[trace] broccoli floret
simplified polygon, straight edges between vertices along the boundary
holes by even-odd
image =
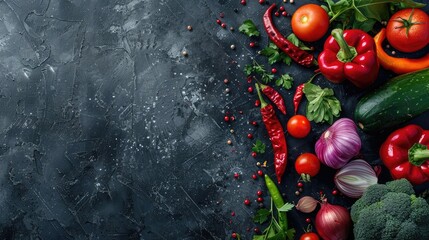
[[[419,239],[429,239],[429,224],[425,223],[429,217],[429,204],[422,198],[416,197],[411,184],[406,179],[402,179],[389,182],[385,185],[381,184],[376,184],[368,187],[363,196],[354,203],[351,209],[351,215],[354,226],[353,232],[356,240],[396,240]]]

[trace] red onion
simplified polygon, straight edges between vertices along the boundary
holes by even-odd
[[[358,159],[359,160],[354,160],[347,164],[336,173],[334,180],[336,187],[344,194],[349,197],[356,198],[361,197],[363,193],[369,186],[377,183],[378,179],[375,172],[371,166],[364,160]]]
[[[312,197],[308,196],[303,196],[298,202],[295,207],[296,207],[296,209],[304,213],[310,213],[314,211],[317,206],[318,202],[317,200]]]
[[[344,207],[336,205],[329,204],[326,199],[322,199],[321,207],[316,216],[315,220],[315,224],[317,231],[321,237],[325,240],[344,240],[348,239],[350,232],[352,224],[351,218],[348,210]]]
[[[361,141],[357,132],[357,128],[353,120],[346,118],[342,118],[338,120],[322,134],[318,141],[316,142],[315,149],[316,154],[320,161],[331,168],[338,169],[344,166],[350,159],[358,154],[361,148]]]

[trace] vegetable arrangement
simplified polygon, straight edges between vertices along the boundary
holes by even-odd
[[[375,170],[361,154],[362,145],[370,144],[361,140],[360,134],[385,133],[396,128],[429,109],[429,53],[419,58],[406,55],[426,48],[429,42],[429,17],[421,8],[426,5],[410,0],[324,0],[325,4],[304,4],[294,12],[290,21],[293,33],[283,35],[276,27],[272,16],[287,15],[285,7],[274,4],[265,9],[261,21],[270,43],[258,53],[266,57],[268,64],[284,64],[288,66],[294,62],[304,69],[313,68],[316,74],[308,81],[297,85],[290,103],[283,97],[282,92],[291,89],[295,82],[287,72],[276,79],[277,67],[270,72],[255,60],[244,68],[248,81],[254,79],[260,108],[260,115],[272,147],[273,163],[279,187],[288,165],[288,151],[287,138],[294,138],[303,141],[313,141],[307,138],[312,131],[312,124],[319,124],[326,129],[314,143],[314,152],[303,152],[293,160],[298,180],[296,196],[301,195],[303,183],[310,184],[322,169],[330,168],[336,171],[331,181],[335,188],[331,193],[355,201],[351,211],[343,206],[329,203],[325,195],[318,200],[310,196],[304,196],[298,199],[295,205],[285,202],[279,189],[266,173],[265,184],[271,196],[271,209],[260,208],[254,218],[255,223],[263,224],[271,217],[271,221],[265,230],[254,235],[253,240],[274,239],[293,239],[295,230],[289,226],[286,213],[295,209],[305,215],[317,211],[314,222],[317,232],[305,232],[299,239],[315,239],[336,240],[349,239],[353,233],[355,239],[429,239],[429,225],[423,225],[421,220],[429,217],[429,207],[416,197],[411,184],[419,185],[429,181],[429,132],[416,125],[409,125],[390,134],[382,145],[377,147],[384,166],[390,171],[392,179],[401,179],[384,184],[377,184],[379,171]],[[318,74],[331,83],[338,84],[349,81],[358,92],[363,93],[354,110],[354,119],[341,117],[342,106],[333,89],[312,82]],[[262,36],[252,20],[245,20],[239,31],[253,38]],[[397,75],[373,89],[381,68]],[[263,154],[267,151],[262,141],[258,140],[251,148],[254,153]],[[323,49],[308,48],[303,42],[324,41]],[[305,115],[298,114],[300,105],[305,100]],[[385,45],[386,36],[393,52],[387,52]],[[401,228],[420,232],[407,235]],[[293,106],[293,116],[285,110],[289,105]],[[395,51],[401,51],[402,57],[395,57]],[[333,29],[331,35],[324,38],[329,29]],[[263,95],[271,101],[273,105],[264,100]],[[277,117],[277,109],[281,116]],[[270,85],[278,86],[279,90]]]

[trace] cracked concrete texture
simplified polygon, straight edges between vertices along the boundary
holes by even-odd
[[[256,170],[255,161],[250,155],[251,141],[245,136],[250,131],[257,139],[264,139],[268,147],[267,160],[272,156],[264,127],[253,128],[248,122],[260,118],[258,109],[252,106],[256,96],[246,93],[247,85],[242,68],[258,56],[254,50],[247,48],[248,39],[239,33],[222,29],[215,22],[219,12],[225,12],[225,22],[236,29],[243,20],[251,17],[256,23],[265,9],[254,1],[244,8],[237,1],[127,0],[72,1],[68,0],[2,0],[0,5],[0,73],[2,73],[0,95],[0,239],[227,239],[233,230],[241,233],[247,239],[253,234],[245,230],[254,226],[251,220],[257,205],[246,207],[242,203],[245,197],[253,198],[257,189],[263,189],[263,181],[253,181],[250,177]],[[350,117],[359,93],[350,86],[334,86],[319,79],[315,81],[332,87],[343,101],[344,115]],[[312,134],[305,141],[290,139],[290,161],[303,151],[311,151],[317,138],[327,126],[315,126]],[[332,189],[332,171],[326,170],[323,176],[305,190],[307,194]],[[296,201],[294,185],[298,177],[291,166],[286,173],[285,184],[280,186],[290,201]],[[368,160],[377,163],[376,147],[380,140],[362,136],[372,144],[361,150]],[[313,73],[292,65],[289,70],[298,84],[306,81]],[[292,224],[300,231],[306,225],[297,213],[290,215]],[[237,119],[229,125],[222,121],[225,114],[233,114]],[[292,91],[282,91],[286,100],[291,101]],[[350,205],[351,201],[340,197],[336,202]],[[232,177],[236,171],[242,175],[237,181]],[[425,115],[419,120],[428,127]],[[273,175],[272,164],[265,171]],[[222,82],[225,77],[231,81],[227,86]],[[234,142],[231,147],[225,143],[229,138]],[[264,46],[268,39],[260,39],[260,45]],[[189,53],[188,57],[181,56],[184,49]],[[192,25],[193,31],[186,31],[187,25]],[[230,44],[236,44],[236,51],[230,48]],[[288,118],[281,115],[281,119],[284,123]],[[239,9],[239,14],[233,12],[234,7]],[[232,89],[225,94],[225,87]]]

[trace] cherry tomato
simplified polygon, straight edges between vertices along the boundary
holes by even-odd
[[[311,176],[312,177],[316,176],[319,172],[320,168],[320,161],[315,154],[309,153],[304,153],[299,156],[298,157],[295,162],[295,170],[296,170],[298,174],[307,174]]]
[[[305,4],[297,9],[294,13],[291,20],[291,24],[292,30],[297,37],[302,40],[311,42],[316,41],[322,38],[326,33],[329,27],[329,17],[327,13],[323,8],[318,5],[314,4]]]
[[[311,232],[306,232],[308,233],[303,233],[305,234],[301,235],[300,240],[320,240],[319,236],[315,233]]]
[[[309,121],[305,116],[301,115],[294,115],[288,120],[287,125],[287,130],[291,136],[295,137],[296,138],[303,138],[307,136],[311,130],[311,125]]]
[[[414,52],[419,50],[425,47],[429,42],[429,16],[423,11],[419,9],[404,9],[397,12],[392,16],[388,22],[386,29],[386,36],[389,43],[396,49],[403,52]]]

